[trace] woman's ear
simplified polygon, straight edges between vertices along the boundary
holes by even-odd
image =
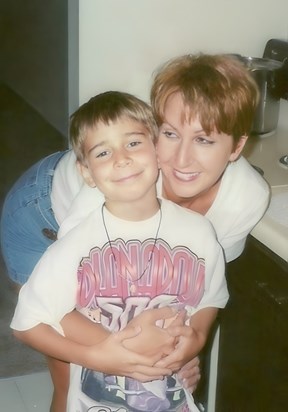
[[[96,187],[95,183],[90,173],[88,166],[85,165],[78,161],[77,160],[76,164],[78,171],[83,178],[87,185],[93,188]]]
[[[236,146],[230,156],[229,159],[230,162],[236,161],[240,155],[245,145],[248,138],[248,136],[244,135],[245,136],[241,136],[241,137],[237,143]]]

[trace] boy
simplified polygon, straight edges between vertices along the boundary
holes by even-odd
[[[103,198],[87,218],[49,248],[20,292],[19,299],[11,326],[18,338],[45,354],[71,363],[71,377],[67,411],[107,410],[120,411],[186,411],[194,407],[192,396],[186,394],[174,376],[142,384],[134,379],[133,372],[125,373],[121,354],[125,355],[125,346],[131,350],[153,354],[151,366],[168,353],[171,359],[170,369],[160,369],[158,375],[169,375],[170,370],[180,369],[176,359],[182,358],[183,364],[201,351],[205,343],[211,325],[215,319],[218,309],[224,307],[228,298],[224,270],[224,262],[221,248],[217,242],[212,227],[206,219],[198,214],[184,209],[166,200],[159,200],[156,195],[156,182],[158,175],[158,167],[154,145],[157,129],[149,106],[133,96],[118,92],[107,92],[95,97],[79,108],[72,117],[71,128],[71,140],[77,157],[79,170],[87,184],[103,193]],[[123,330],[130,320],[145,310],[170,305],[187,309],[188,321],[186,326],[165,329],[165,338],[172,334],[176,339],[176,349],[169,354],[170,350],[164,351],[157,357],[152,353],[155,346],[154,337],[150,338],[141,331],[131,332],[131,340],[126,339],[130,334],[122,335],[122,352],[115,352],[115,332]],[[64,316],[76,308],[87,317],[105,327],[99,334],[99,345],[91,346],[73,342],[61,335],[62,331],[61,322]],[[186,227],[193,228],[193,233],[184,231]],[[135,363],[142,361],[142,357],[136,358]]]

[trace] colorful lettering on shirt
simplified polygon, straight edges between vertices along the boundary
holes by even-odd
[[[205,262],[193,254],[188,248],[178,246],[173,249],[164,241],[159,239],[154,248],[154,239],[149,239],[142,243],[138,240],[125,242],[120,238],[110,244],[106,244],[102,249],[97,247],[91,250],[89,257],[83,259],[78,269],[78,282],[79,286],[77,302],[80,307],[97,307],[97,297],[120,297],[125,301],[131,294],[129,287],[133,283],[137,284],[137,296],[144,296],[152,298],[161,295],[177,296],[179,303],[195,307],[199,304],[204,294],[205,276]],[[148,263],[153,248],[153,255],[150,263]]]

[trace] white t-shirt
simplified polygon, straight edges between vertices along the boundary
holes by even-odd
[[[214,227],[219,242],[223,248],[225,256],[225,260],[229,262],[237,258],[242,252],[244,248],[247,235],[259,221],[264,214],[268,206],[270,197],[270,190],[268,184],[256,170],[250,165],[246,159],[241,156],[238,160],[228,165],[223,175],[218,193],[214,202],[206,215]],[[57,220],[61,222],[59,233],[59,237],[63,236],[67,232],[89,214],[98,204],[102,204],[104,198],[101,192],[96,188],[91,188],[86,185],[79,185],[79,191],[77,195],[74,199],[69,210],[62,207],[61,217],[57,210],[61,209],[54,200],[53,207]],[[162,188],[161,173],[157,185],[158,196],[161,196]],[[53,180],[52,195],[56,184],[57,173]],[[69,167],[75,167],[71,161]],[[60,204],[63,198],[59,198]],[[55,195],[52,199],[57,199]],[[62,219],[66,214],[66,219]],[[62,186],[63,182],[59,184]]]
[[[208,220],[199,214],[180,207],[169,201],[162,200],[161,211],[151,218],[140,222],[124,221],[112,215],[101,205],[64,237],[50,246],[21,290],[11,327],[17,330],[27,330],[41,323],[50,325],[63,334],[60,324],[62,317],[75,308],[91,319],[100,323],[111,331],[117,331],[124,328],[130,319],[146,309],[176,304],[183,305],[191,316],[202,308],[211,307],[224,308],[228,298],[222,249],[216,239],[214,229]],[[183,411],[187,402],[193,405],[193,397],[184,392],[176,377],[143,385],[132,379],[105,375],[99,372],[92,372],[75,365],[71,365],[71,382],[68,399],[68,412],[83,412],[94,406],[96,410],[107,410],[112,404],[116,411],[142,410],[147,411]],[[160,222],[159,233],[155,244],[155,235]],[[153,255],[146,271],[151,251]],[[109,235],[108,239],[105,224]]]

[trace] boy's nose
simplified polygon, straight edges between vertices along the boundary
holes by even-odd
[[[115,163],[117,167],[124,167],[130,164],[131,164],[132,161],[131,158],[124,153],[120,153],[116,156]]]

